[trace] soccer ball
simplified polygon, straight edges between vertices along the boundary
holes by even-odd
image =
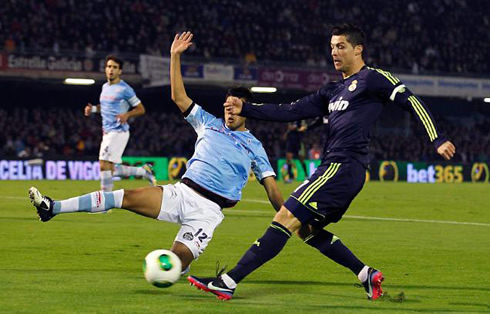
[[[171,251],[160,249],[151,252],[146,256],[143,265],[143,269],[145,278],[148,282],[157,287],[162,288],[170,287],[172,285],[181,277],[181,268],[182,266],[181,261],[177,255]]]

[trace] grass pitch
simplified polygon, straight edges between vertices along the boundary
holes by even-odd
[[[357,278],[296,238],[292,238],[281,254],[241,282],[232,301],[223,302],[188,285],[184,277],[171,288],[161,289],[149,285],[143,278],[142,261],[147,253],[158,248],[169,248],[179,227],[173,224],[151,220],[122,210],[114,210],[108,215],[91,215],[83,213],[61,215],[46,223],[39,222],[27,196],[27,189],[34,184],[42,192],[56,199],[63,199],[98,189],[99,182],[18,181],[0,183],[0,312],[59,313],[74,312],[163,313],[288,313],[309,312],[313,313],[404,312],[486,312],[490,310],[490,188],[488,184],[414,184],[369,182],[341,221],[326,228],[334,233],[366,263],[382,270],[386,278],[383,286],[388,295],[379,301],[367,301],[363,288],[356,288]],[[225,218],[206,251],[192,266],[191,274],[203,276],[214,275],[216,261],[233,266],[252,243],[263,234],[275,212],[267,203],[265,193],[259,184],[251,181],[243,192],[243,200],[236,208],[225,210]],[[145,186],[145,181],[116,181],[116,188]],[[280,185],[285,198],[296,185]]]

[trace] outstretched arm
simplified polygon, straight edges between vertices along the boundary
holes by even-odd
[[[332,88],[332,85],[326,85],[315,93],[304,97],[294,102],[285,104],[266,104],[244,103],[237,97],[229,97],[224,105],[225,109],[229,113],[257,119],[273,121],[284,121],[282,122],[294,121],[326,115],[328,114],[328,103],[330,96],[329,90]]]
[[[189,48],[192,44],[191,39],[192,41],[193,35],[191,32],[184,32],[181,34],[176,34],[170,50],[171,57],[170,62],[170,71],[171,93],[172,100],[175,102],[181,111],[181,112],[185,112],[189,108],[193,101],[187,96],[185,89],[181,72],[181,66],[180,57],[183,52]]]

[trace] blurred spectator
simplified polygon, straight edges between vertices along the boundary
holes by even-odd
[[[418,73],[437,72],[476,73],[489,74],[488,51],[490,20],[486,13],[490,12],[490,0],[410,0],[406,1],[366,0],[345,1],[335,0],[310,1],[298,0],[246,0],[216,0],[210,1],[188,0],[118,0],[117,4],[113,1],[23,1],[5,0],[0,8],[0,40],[6,50],[24,49],[37,52],[46,51],[74,51],[90,55],[96,51],[105,52],[167,54],[171,40],[176,32],[191,30],[195,35],[195,45],[188,55],[210,59],[232,59],[240,63],[247,52],[255,52],[250,57],[250,62],[287,62],[301,65],[324,66],[323,58],[329,55],[328,46],[329,31],[332,25],[344,22],[354,22],[365,31],[368,41],[367,49],[369,65],[393,70]]]
[[[18,108],[0,109],[0,158],[19,158],[60,157],[73,158],[80,157],[97,159],[101,136],[99,119],[84,119],[79,110],[62,107],[37,109]],[[150,115],[145,115],[131,122],[132,136],[124,154],[128,156],[179,156],[190,157],[194,150],[196,135],[191,126],[177,113],[154,112]],[[383,160],[430,161],[438,161],[442,160],[428,140],[425,130],[421,129],[415,121],[410,120],[411,128],[392,129],[379,127],[374,131],[370,148],[371,158]],[[475,114],[473,118],[464,122],[460,118],[453,121],[440,117],[436,117],[440,128],[455,145],[457,149],[454,160],[459,162],[490,161],[490,117]],[[266,122],[249,119],[246,126],[263,144],[270,158],[283,158],[286,152],[286,145],[283,135],[289,126],[285,123]],[[323,128],[316,128],[305,133],[303,140],[310,159],[316,159],[321,155],[323,147]]]

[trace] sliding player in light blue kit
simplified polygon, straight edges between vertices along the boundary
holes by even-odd
[[[89,103],[85,108],[85,115],[88,116],[93,113],[101,113],[102,118],[103,138],[101,143],[99,155],[100,169],[101,190],[105,192],[112,191],[113,185],[113,176],[125,177],[134,176],[139,176],[148,179],[152,186],[156,186],[156,180],[150,165],[145,165],[142,167],[134,167],[121,165],[122,161],[122,156],[129,139],[129,129],[128,118],[137,117],[145,114],[145,108],[131,87],[121,79],[123,64],[122,60],[113,55],[106,56],[105,71],[107,82],[103,85],[100,97],[100,104],[95,106]]]
[[[162,186],[148,187],[131,190],[119,190],[112,192],[96,192],[62,201],[54,201],[43,195],[33,186],[29,191],[30,198],[41,220],[46,222],[58,214],[76,212],[103,212],[113,208],[122,208],[152,218],[180,224],[181,228],[176,236],[171,250],[177,254],[182,262],[182,268],[186,269],[192,261],[200,256],[211,240],[215,230],[224,218],[222,209],[234,206],[241,198],[241,191],[248,181],[250,168],[263,186],[271,203],[277,212],[284,201],[275,182],[275,174],[262,145],[245,127],[245,118],[225,113],[225,119],[218,119],[193,102],[186,94],[180,68],[180,56],[191,44],[192,34],[186,32],[176,36],[171,48],[171,66],[170,71],[172,98],[179,108],[187,121],[192,125],[197,134],[197,139],[194,154],[187,164],[187,170],[179,183]],[[236,88],[229,90],[227,97],[237,97],[244,100],[252,100],[252,94],[247,88]]]

